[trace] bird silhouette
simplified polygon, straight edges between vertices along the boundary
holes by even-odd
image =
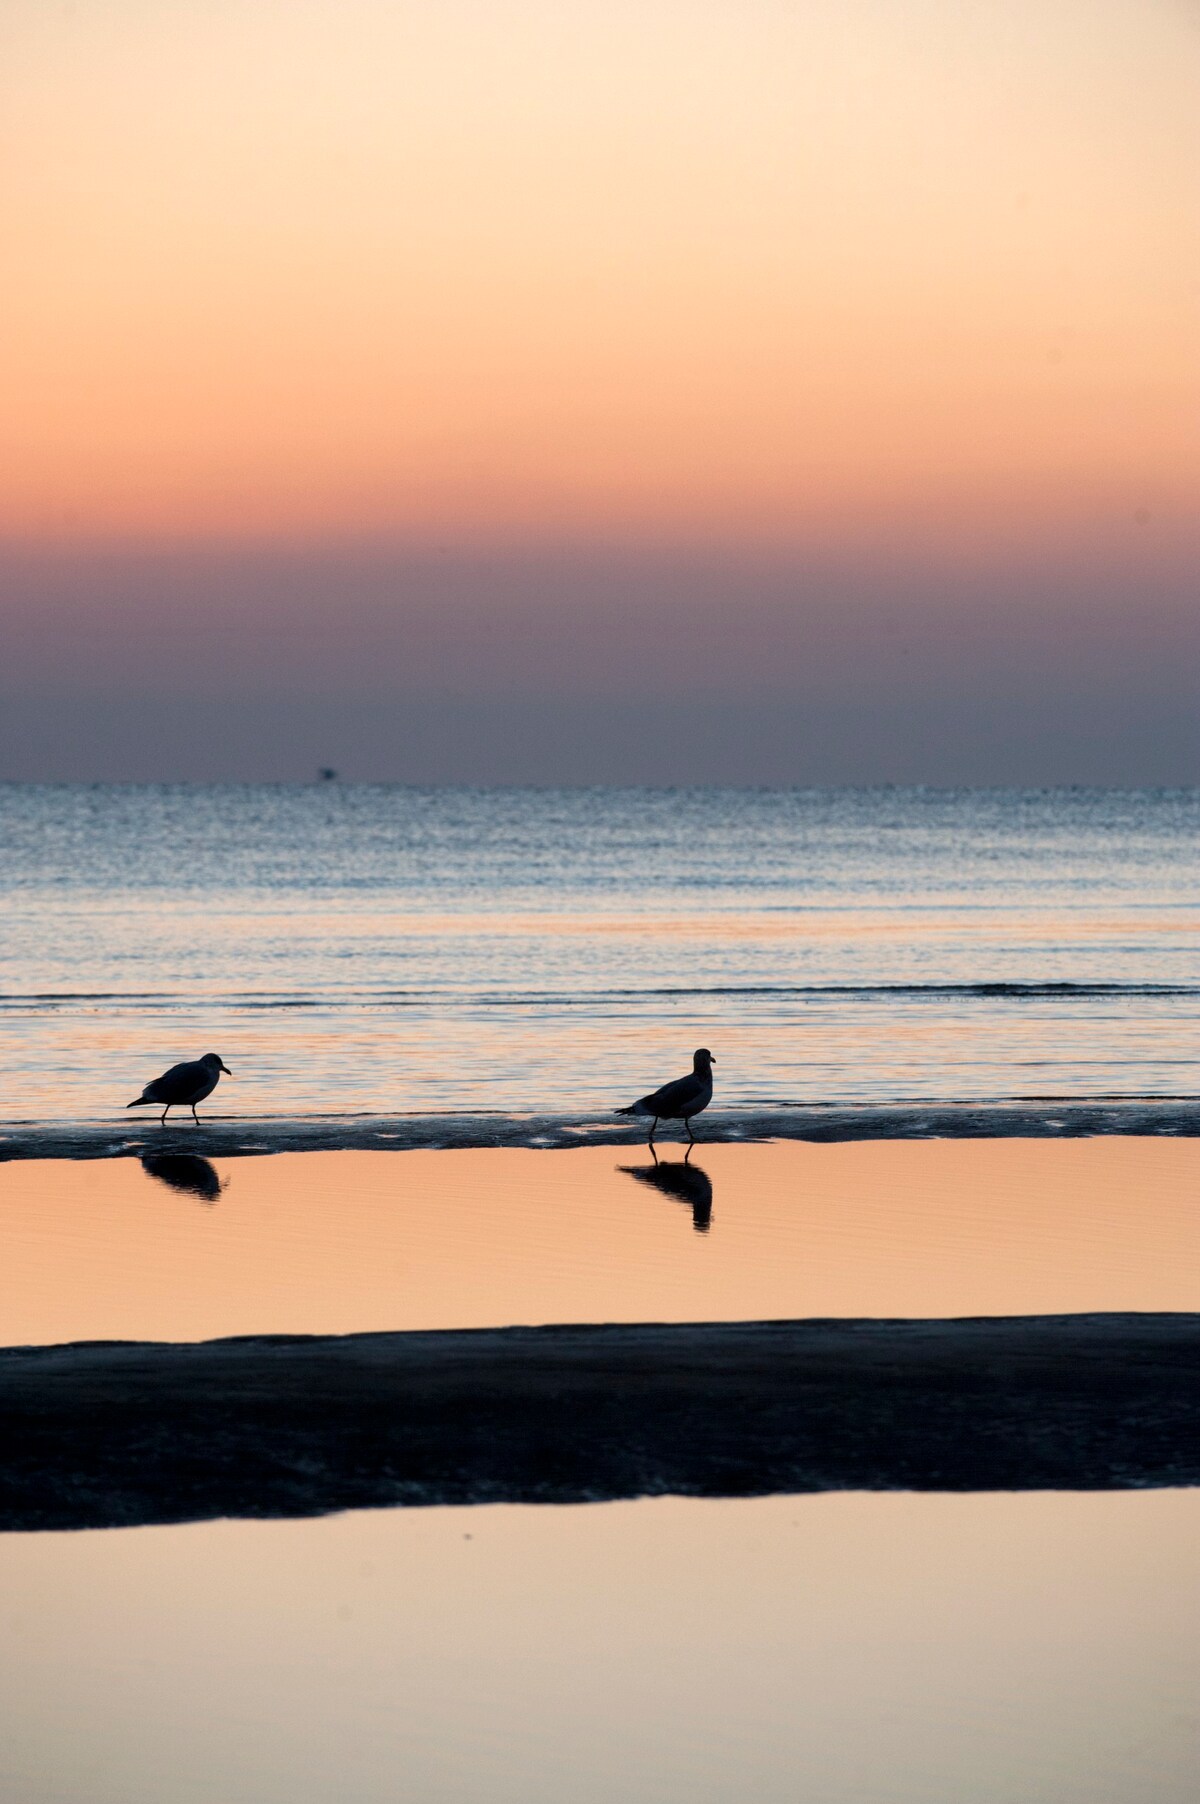
[[[130,1107],[164,1104],[160,1124],[165,1124],[170,1106],[191,1106],[194,1119],[198,1123],[195,1104],[209,1096],[216,1087],[221,1073],[232,1075],[219,1055],[207,1053],[198,1060],[175,1065],[147,1085],[141,1095],[125,1106]]]
[[[699,1048],[693,1054],[693,1071],[686,1076],[668,1083],[631,1104],[615,1111],[620,1114],[653,1117],[647,1145],[654,1147],[654,1135],[660,1120],[683,1120],[687,1128],[689,1145],[695,1144],[690,1120],[707,1106],[711,1100],[713,1084],[713,1056],[707,1048]]]

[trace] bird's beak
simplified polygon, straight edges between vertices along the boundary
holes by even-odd
[[[222,1063],[220,1067],[221,1071],[227,1075],[233,1075],[227,1066]]]

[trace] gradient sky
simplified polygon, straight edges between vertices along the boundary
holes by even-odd
[[[0,222],[7,254],[0,313],[0,777],[303,777],[328,760],[352,775],[421,780],[1200,781],[1197,432],[1200,395],[1200,8],[1186,0],[575,0],[337,0],[6,1],[0,16]]]

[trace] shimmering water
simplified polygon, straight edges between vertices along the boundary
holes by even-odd
[[[1200,989],[1200,792],[662,791],[431,790],[330,784],[317,787],[0,787],[0,1057],[4,1119],[113,1115],[165,1064],[215,1048],[237,1074],[219,1092],[220,1109],[241,1112],[602,1109],[682,1070],[697,1043],[718,1053],[718,1099],[730,1103],[1189,1094],[1194,1090]]]

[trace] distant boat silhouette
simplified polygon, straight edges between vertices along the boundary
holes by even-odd
[[[170,1106],[189,1106],[198,1125],[195,1105],[213,1092],[222,1072],[232,1076],[219,1055],[207,1053],[199,1060],[177,1064],[146,1086],[141,1096],[128,1104],[128,1108],[144,1105],[164,1105],[160,1123],[164,1125]]]
[[[142,1168],[151,1176],[175,1191],[196,1196],[207,1202],[215,1202],[221,1193],[222,1183],[216,1170],[207,1159],[195,1153],[145,1153],[141,1158]]]
[[[683,1120],[687,1127],[689,1144],[695,1144],[690,1122],[692,1117],[706,1108],[711,1100],[713,1084],[713,1056],[707,1048],[699,1048],[693,1054],[693,1071],[685,1077],[666,1084],[632,1104],[617,1110],[619,1114],[653,1117],[647,1144],[652,1147],[659,1120]]]
[[[656,1158],[654,1164],[645,1166],[621,1166],[621,1170],[639,1182],[656,1189],[667,1196],[691,1207],[693,1229],[707,1234],[711,1224],[713,1201],[713,1188],[709,1176],[701,1167],[693,1165],[686,1158],[682,1161],[660,1161]]]

